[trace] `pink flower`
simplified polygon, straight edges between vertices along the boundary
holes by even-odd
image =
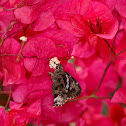
[[[102,76],[103,76],[103,73],[107,64],[105,63],[100,59],[99,58],[96,60],[93,61],[93,58],[88,61],[90,62],[85,62],[85,66],[84,68],[84,64],[81,69],[76,72],[78,72],[78,76],[82,78],[85,81],[86,85],[86,93],[88,94],[92,94],[96,89],[97,88]],[[118,78],[114,70],[113,66],[110,66],[110,67],[107,72],[105,76],[101,86],[97,94],[97,95],[104,96],[109,96],[109,94],[116,90],[118,79]],[[76,61],[79,62],[79,61],[80,60]],[[94,58],[96,59],[96,57]],[[80,64],[79,66],[81,66]]]
[[[113,123],[114,124],[120,126],[121,124],[122,119],[126,116],[125,111],[123,107],[124,106],[122,106],[119,104],[114,104],[110,106],[109,110],[110,118]]]
[[[112,1],[106,0],[99,0],[97,1],[104,3],[107,7],[108,5],[109,9],[114,10],[114,8],[116,4],[117,1],[115,0],[110,0]]]
[[[5,40],[1,48],[1,54],[4,54],[2,55],[7,54],[4,56],[2,56],[2,70],[4,78],[3,86],[7,86],[9,84],[19,84],[25,81],[26,81],[26,79],[24,75],[24,70],[22,66],[23,66],[21,62],[20,63],[19,65],[17,61],[16,60],[18,52],[19,54],[20,47],[20,43],[14,39],[12,38],[8,38],[7,40],[6,38],[6,42]]]
[[[17,8],[14,12],[16,18],[21,22],[25,24],[29,24],[35,21],[38,17],[40,13],[40,11],[37,5],[33,5],[35,6],[26,6],[19,8]]]
[[[31,38],[26,44],[23,49],[22,53],[26,58],[24,60],[24,65],[28,72],[29,71],[31,74],[31,76],[39,76],[45,73],[48,73],[49,69],[49,65],[48,64],[49,60],[46,58],[51,58],[56,56],[57,57],[63,57],[61,58],[63,63],[66,60],[62,60],[65,58],[69,58],[71,55],[72,50],[75,43],[77,39],[72,35],[67,32],[56,29],[51,29],[51,28],[46,31],[36,36]]]
[[[126,12],[125,8],[126,4],[124,0],[121,1],[109,0],[65,0],[0,0],[0,39],[1,37],[0,46],[0,82],[5,87],[0,87],[0,94],[8,93],[8,88],[11,84],[11,91],[12,101],[9,102],[9,108],[6,113],[4,108],[0,108],[0,126],[25,126],[30,123],[32,124],[56,126],[66,126],[73,122],[78,126],[125,126],[126,120],[125,108],[121,105],[115,103],[122,103],[126,104],[126,78],[126,64],[125,60],[126,54],[125,52],[120,54],[109,67],[106,71],[107,62],[112,51],[108,45],[112,46],[114,42],[113,50],[118,53],[126,48]],[[51,68],[49,64],[55,56],[57,57],[66,72],[68,72],[80,85],[82,90],[80,96],[83,100],[74,99],[75,101],[68,100],[63,106],[57,107],[53,107],[54,97],[52,93],[52,83],[50,74],[49,76],[49,71],[54,72],[55,70]],[[19,39],[23,36],[28,37],[26,42]],[[111,100],[107,97],[114,93],[114,94]],[[91,94],[98,89],[99,89],[96,93],[97,96]],[[119,82],[122,87],[117,90]],[[102,77],[104,77],[100,87],[99,86]],[[98,98],[102,98],[98,96],[101,96],[106,99],[95,99]],[[114,56],[112,53],[110,61]],[[69,59],[73,57],[75,59]],[[106,72],[106,75],[102,75]]]
[[[9,29],[10,26],[11,25],[13,24],[13,21],[14,21],[14,14],[13,14],[13,11],[2,11],[2,12],[0,12],[0,37],[2,37],[4,35],[4,37],[7,37],[7,35],[5,33],[12,28]],[[5,34],[5,35],[4,34]]]
[[[115,7],[118,12],[121,16],[126,17],[126,9],[125,11],[126,5],[126,1],[124,0],[119,1],[121,0],[117,0],[116,5],[115,3]]]
[[[102,107],[101,100],[94,101],[96,100],[93,99],[91,100],[95,102],[88,103],[87,107],[88,106],[86,110],[85,111],[85,112],[81,117],[79,121],[81,121],[80,124],[80,125],[78,124],[77,126],[102,126],[100,125],[105,126],[113,126],[113,125],[110,119],[106,114],[106,116],[101,113],[102,109],[101,111],[102,108],[100,107]],[[90,101],[89,99],[88,101]],[[84,125],[81,125],[82,124]]]
[[[126,88],[123,87],[123,88],[118,89],[114,94],[114,95],[111,100],[112,103],[125,103],[126,105]]]
[[[23,50],[22,54],[26,57],[28,57],[24,59],[24,65],[27,70],[32,73],[32,76],[39,76],[45,73],[46,71],[47,73],[49,69],[48,62],[49,60],[45,58],[50,58],[54,56],[55,56],[56,52],[56,46],[54,42],[48,38],[44,37],[37,37],[33,38],[27,42],[27,43],[23,49]],[[51,48],[48,48],[49,47]]]
[[[27,124],[27,118],[30,118],[27,116],[27,112],[22,110],[23,111],[11,109],[7,114],[6,112],[6,119],[5,126],[14,126],[12,125],[17,126],[26,126]]]
[[[46,74],[38,77],[30,77],[27,83],[26,83],[19,85],[16,86],[15,89],[12,94],[13,98],[15,102],[10,102],[10,107],[11,109],[20,110],[20,111],[24,110],[27,112],[28,112],[29,117],[28,121],[29,120],[34,117],[33,121],[38,120],[36,121],[40,122],[45,125],[47,124],[56,123],[68,123],[72,121],[73,120],[75,120],[80,117],[81,113],[85,110],[86,106],[81,104],[78,103],[80,102],[74,102],[74,104],[73,106],[73,102],[67,103],[61,107],[55,108],[53,108],[53,103],[54,97],[52,94],[51,87],[52,89],[52,82],[50,76],[49,76]],[[76,75],[75,69],[73,65],[69,63],[64,67],[64,70],[70,73],[80,84],[82,88],[82,93],[84,93],[85,89],[85,83],[81,82],[79,82],[79,78]],[[67,115],[69,115],[69,119],[68,117]],[[76,111],[77,110],[79,111]]]
[[[35,92],[43,91],[42,95],[43,93],[44,95],[45,90],[46,91],[50,92],[51,95],[52,83],[52,82],[49,75],[47,74],[42,76],[36,77],[30,77],[28,81],[26,82],[28,83],[24,83],[19,85],[15,87],[15,89],[12,94],[13,98],[16,103],[21,103],[30,95]]]
[[[99,51],[100,48],[102,52],[103,47],[104,48],[108,48],[108,50],[109,50],[108,46],[105,47],[104,45],[102,48],[102,45],[106,44],[102,39],[102,38],[107,39],[112,39],[115,35],[118,29],[118,21],[114,19],[110,9],[106,6],[103,4],[99,2],[91,2],[90,4],[90,1],[80,2],[79,0],[75,2],[71,2],[71,0],[69,0],[69,2],[59,7],[55,13],[55,15],[56,21],[61,29],[63,29],[67,30],[71,33],[80,38],[80,40],[79,42],[88,43],[88,47],[89,46],[87,50],[85,48],[85,52],[87,51],[91,52],[88,55],[91,56],[94,52],[93,53],[92,47],[95,48],[96,52]],[[76,46],[75,45],[76,50],[74,51],[73,55],[76,56],[80,55],[83,49],[77,48],[78,44],[78,42]],[[77,49],[79,52],[79,49],[80,49],[80,53],[75,53]],[[83,58],[87,57],[87,55],[84,55],[83,54]],[[81,8],[77,8],[78,5]],[[84,44],[80,44],[83,46],[84,46]],[[81,9],[84,8],[83,10]],[[105,56],[105,51],[104,54]],[[100,56],[100,53],[99,54]],[[82,58],[82,55],[81,56]]]
[[[78,38],[77,38],[73,35],[68,32],[69,31],[60,30],[58,29],[56,24],[54,24],[54,26],[49,28],[39,35],[45,37],[46,37],[50,39],[56,44],[58,54],[57,52],[56,56],[59,57],[64,57],[68,56],[67,57],[71,56],[71,53],[75,44],[78,40]]]
[[[116,42],[118,46],[116,46],[116,53],[119,53],[119,52],[124,50],[126,48],[125,41],[126,37],[126,33],[123,29],[123,31],[119,33],[117,37]],[[119,57],[124,58],[126,56],[126,52],[125,52],[119,55]]]
[[[1,126],[5,126],[5,109],[4,108],[0,108],[0,124]]]
[[[60,0],[54,1],[55,0],[40,1],[42,0],[36,1],[25,1],[25,2],[21,0],[19,1],[10,1],[10,4],[13,6],[23,6],[19,8],[17,8],[14,12],[14,14],[17,20],[19,20],[21,23],[26,24],[30,24],[34,22],[33,26],[32,24],[33,31],[41,31],[46,29],[52,25],[55,21],[53,14],[53,13],[58,6],[65,2],[64,0]],[[26,5],[31,5],[29,6],[24,6]],[[55,6],[51,6],[53,5],[55,4]]]
[[[121,78],[122,76],[122,86],[124,86],[125,88],[126,84],[126,77],[125,79],[126,75],[126,61],[124,60],[126,56],[126,52],[123,52],[123,53],[119,55],[119,56],[115,61],[116,68],[118,73]],[[126,38],[126,34],[124,30],[118,34],[116,42],[119,42],[117,43],[118,45],[116,47],[116,53],[118,53],[124,50],[125,48],[126,50],[126,46],[125,42]]]

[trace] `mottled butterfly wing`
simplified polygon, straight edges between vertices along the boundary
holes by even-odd
[[[79,84],[70,74],[66,72],[66,81],[65,86],[66,84],[66,88],[67,94],[66,92],[67,96],[67,99],[72,99],[78,96],[79,96],[79,95],[81,92],[81,88]]]
[[[56,69],[54,73],[50,72],[48,73],[50,74],[53,81],[52,92],[52,93],[54,96],[54,104],[55,108],[57,106],[61,106],[68,100],[66,99],[71,99],[77,97],[81,92],[81,88],[78,82],[68,73],[63,70],[61,64],[58,64],[58,68]]]

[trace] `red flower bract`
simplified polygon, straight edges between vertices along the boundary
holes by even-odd
[[[4,78],[3,86],[7,86],[9,84],[19,84],[25,81],[24,72],[23,67],[22,69],[22,64],[18,64],[16,59],[18,55],[18,53],[20,49],[20,43],[16,41],[16,40],[12,38],[8,38],[4,43],[1,48],[1,52],[3,55],[6,54],[5,56],[2,57],[3,72]],[[12,56],[13,55],[15,56]]]
[[[55,43],[51,40],[47,38],[43,37],[36,37],[28,41],[24,48],[23,47],[23,52],[22,52],[24,56],[28,57],[32,57],[30,58],[25,58],[24,63],[26,69],[27,69],[30,73],[31,71],[33,76],[37,76],[41,75],[48,70],[48,66],[46,57],[47,58],[50,58],[54,56],[56,52],[55,53],[56,47]],[[49,47],[51,48],[48,48]],[[35,57],[37,58],[34,58]]]
[[[113,103],[125,103],[126,105],[126,88],[120,88],[120,89],[116,91],[111,101]]]
[[[0,77],[0,107],[0,126],[25,126],[29,124],[35,125],[54,126],[67,126],[73,124],[77,126],[124,126],[126,123],[126,118],[124,104],[126,104],[126,59],[125,61],[126,53],[126,10],[125,8],[126,4],[125,0],[104,0],[43,0],[1,0],[0,3]],[[71,93],[75,96],[77,96],[75,83],[77,81],[81,87],[81,93],[76,99],[68,99],[63,106],[53,107],[55,98],[60,101],[59,93],[52,94],[52,86],[55,80],[60,84],[59,89],[55,86],[55,90],[63,90],[62,94],[63,96],[67,93]],[[60,83],[60,71],[56,78],[49,75],[50,72],[55,72],[58,68],[53,67],[59,63],[62,65],[64,71],[70,73],[69,77],[61,74],[62,83]]]
[[[0,108],[0,122],[1,126],[5,126],[5,109],[4,108]]]
[[[34,6],[30,7],[25,6],[25,7],[20,8],[16,9],[14,13],[16,17],[21,23],[25,24],[29,24],[35,21],[39,15],[40,11],[39,13],[38,7],[32,7]]]
[[[110,106],[110,110],[109,111],[110,115],[110,119],[111,119],[113,123],[117,125],[117,124],[120,125],[121,125],[121,120],[126,116],[125,113],[124,109],[121,105],[117,104],[114,104]]]
[[[74,3],[74,2],[69,1],[69,3],[64,4],[60,7],[59,7],[55,13],[55,15],[56,21],[61,29],[63,29],[67,30],[71,33],[80,38],[80,42],[84,42],[82,43],[88,42],[90,48],[94,47],[97,52],[101,47],[102,47],[102,43],[105,42],[98,38],[111,39],[115,36],[115,35],[118,29],[118,21],[114,19],[110,9],[106,6],[103,4],[99,2],[93,2],[85,1],[88,3],[79,2],[79,0]],[[74,7],[76,4],[81,5],[81,8],[79,8],[78,7],[78,11],[76,10],[77,8]],[[86,11],[81,11],[82,6],[84,6],[82,7],[86,6]],[[91,53],[92,55],[92,49],[90,49]],[[88,52],[90,50],[84,50]],[[104,46],[103,46],[105,48],[109,48]],[[81,51],[80,50],[80,53],[81,55]],[[75,48],[77,48],[76,45]],[[84,56],[83,56],[84,58],[86,57]],[[74,54],[76,57],[75,53]],[[99,47],[100,44],[100,48]],[[79,52],[79,48],[78,51]],[[95,36],[97,37],[94,37]],[[80,49],[81,50],[81,47]],[[82,49],[83,51],[83,48]]]

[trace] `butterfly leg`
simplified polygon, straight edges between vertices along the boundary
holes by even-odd
[[[51,75],[51,79],[52,81],[54,77],[54,73],[53,73],[49,71],[48,73]]]

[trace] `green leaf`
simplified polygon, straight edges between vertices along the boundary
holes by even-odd
[[[108,109],[109,111],[107,104],[104,102],[102,102],[102,107],[101,114],[107,116],[108,116]]]

